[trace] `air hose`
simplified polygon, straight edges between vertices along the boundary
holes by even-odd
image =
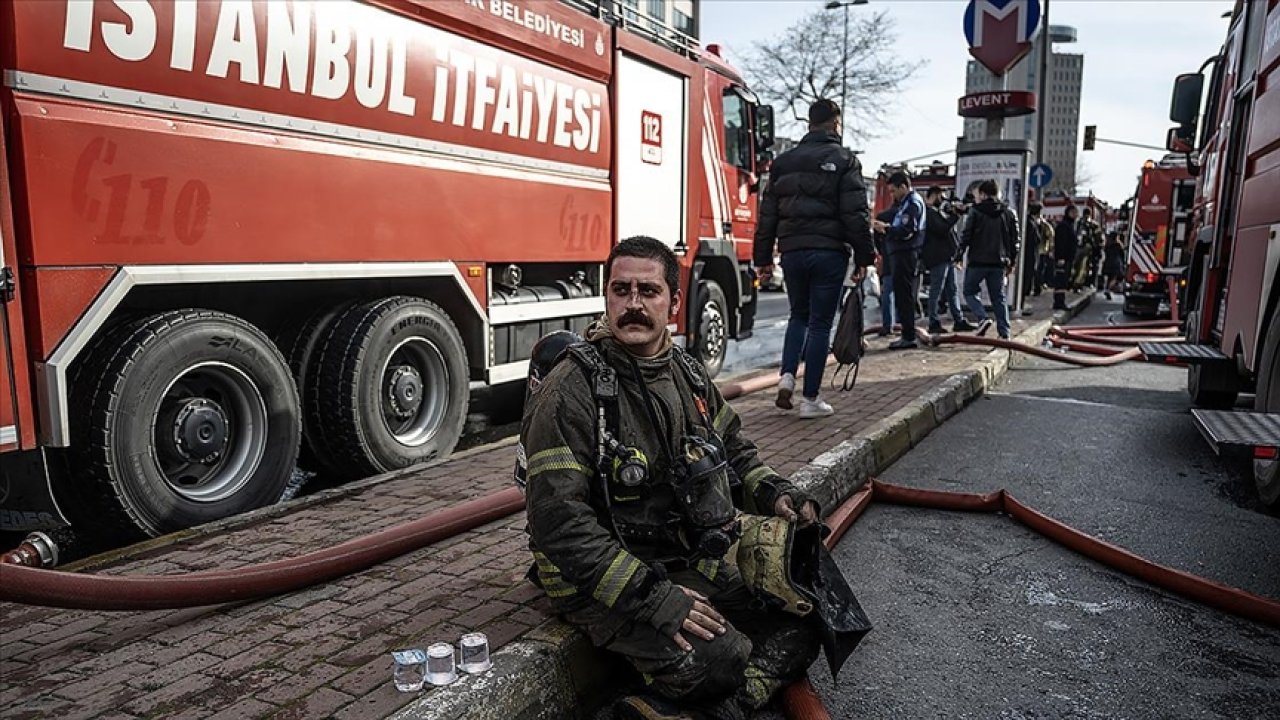
[[[1280,627],[1280,602],[1198,576],[1152,562],[1119,547],[1103,541],[1044,514],[1022,503],[1004,489],[984,494],[962,493],[911,488],[882,482],[873,478],[827,517],[832,532],[826,540],[831,548],[873,501],[932,509],[974,512],[1005,512],[1032,530],[1067,548],[1128,575],[1212,608],[1274,627]],[[830,716],[807,677],[785,688],[782,694],[783,711],[788,720],[830,720]]]

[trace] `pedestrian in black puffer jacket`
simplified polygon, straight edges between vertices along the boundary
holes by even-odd
[[[1016,214],[998,199],[999,190],[995,180],[985,180],[978,187],[979,203],[972,209],[963,233],[957,261],[967,253],[968,258],[963,286],[965,298],[978,321],[978,334],[982,336],[991,325],[984,308],[978,297],[980,285],[985,283],[995,317],[999,337],[1008,340],[1010,332],[1009,314],[1004,286],[1006,277],[1013,269],[1020,245],[1020,234]]]
[[[781,254],[791,312],[784,340],[776,406],[790,410],[800,359],[803,352],[806,371],[799,416],[806,419],[830,415],[834,410],[818,396],[829,347],[831,329],[845,277],[851,250],[856,268],[853,281],[860,281],[864,268],[875,261],[867,197],[860,164],[855,155],[841,145],[842,127],[839,105],[829,100],[818,100],[809,109],[810,131],[798,146],[776,158],[770,169],[770,183],[761,202],[753,256],[762,276],[772,274],[775,241]]]

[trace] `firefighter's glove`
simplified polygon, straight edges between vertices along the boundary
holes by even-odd
[[[774,514],[791,522],[799,522],[800,527],[806,527],[819,520],[819,507],[816,501],[799,494],[799,512],[795,508],[796,503],[791,494],[782,494],[776,500],[774,506]]]

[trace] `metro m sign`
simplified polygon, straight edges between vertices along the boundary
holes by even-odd
[[[1029,52],[1040,22],[1041,12],[1039,0],[970,0],[964,16],[964,31],[970,47],[970,54],[997,76],[1003,75]]]

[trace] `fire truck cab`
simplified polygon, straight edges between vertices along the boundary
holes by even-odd
[[[1207,61],[1200,71],[1179,76],[1174,89],[1170,118],[1179,125],[1168,133],[1168,149],[1186,154],[1197,180],[1194,218],[1190,230],[1191,251],[1184,346],[1142,346],[1147,359],[1188,363],[1188,392],[1198,409],[1192,410],[1198,427],[1218,453],[1239,453],[1252,459],[1259,495],[1268,505],[1280,505],[1280,335],[1280,4],[1274,0],[1237,0],[1232,14],[1227,39],[1221,53]],[[1252,412],[1234,408],[1241,393],[1253,393]]]
[[[133,0],[50,0],[0,4],[0,218],[3,313],[0,384],[0,530],[25,530],[66,523],[121,539],[166,533],[279,501],[298,464],[338,480],[366,477],[445,457],[460,438],[472,388],[525,379],[531,344],[550,330],[583,328],[604,309],[603,264],[618,238],[646,234],[670,245],[679,257],[686,312],[670,328],[716,372],[730,339],[749,336],[757,304],[751,261],[758,181],[773,141],[772,116],[714,47],[614,2],[509,0]]]

